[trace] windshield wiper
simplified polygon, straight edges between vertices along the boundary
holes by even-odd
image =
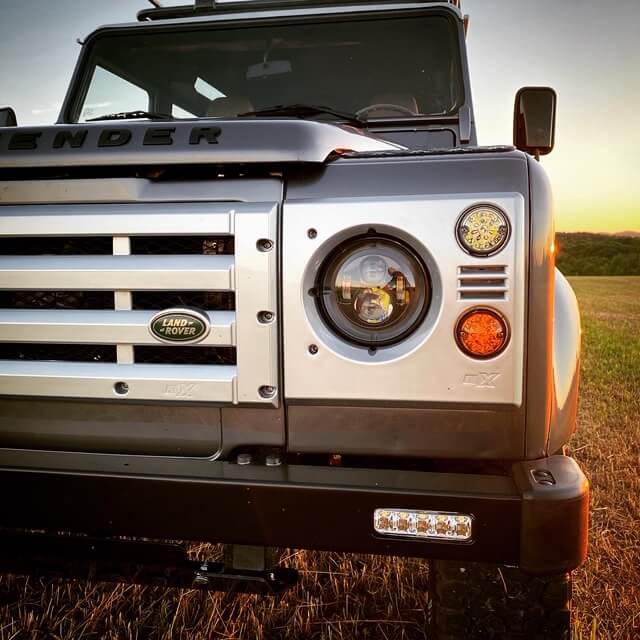
[[[359,127],[364,127],[368,124],[355,114],[340,111],[326,106],[307,104],[292,104],[288,105],[277,105],[264,109],[242,113],[236,117],[252,117],[287,116],[303,118],[310,118],[320,115],[330,115],[350,123]]]
[[[88,122],[110,120],[143,119],[168,121],[174,119],[172,116],[167,114],[140,110],[131,111],[108,114],[86,120]]]

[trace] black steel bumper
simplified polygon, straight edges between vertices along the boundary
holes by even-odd
[[[96,455],[0,451],[0,481],[3,489],[0,527],[83,533],[99,537],[130,536],[383,554],[467,561],[484,561],[517,565],[527,572],[544,574],[570,570],[580,565],[586,557],[588,518],[588,482],[574,459],[562,456],[514,464],[511,476],[499,476],[284,465],[280,467],[242,466],[227,462]],[[372,525],[375,508],[405,508],[468,513],[474,516],[473,539],[465,543],[405,539],[377,535]]]

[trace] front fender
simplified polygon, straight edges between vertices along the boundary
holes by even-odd
[[[575,430],[578,396],[581,337],[581,327],[578,303],[574,292],[566,278],[556,268],[555,273],[555,296],[553,326],[553,394],[548,444],[547,449],[549,453],[558,452],[567,441]]]

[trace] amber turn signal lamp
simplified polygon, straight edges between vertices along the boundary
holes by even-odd
[[[478,308],[469,311],[460,318],[456,326],[455,334],[458,345],[465,354],[475,358],[489,358],[497,355],[506,347],[509,337],[508,325],[500,314],[490,309]]]

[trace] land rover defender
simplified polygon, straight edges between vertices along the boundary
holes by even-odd
[[[1,110],[0,147],[0,476],[4,487],[0,523],[0,571],[276,594],[296,582],[296,571],[279,565],[270,549],[287,547],[421,557],[430,563],[429,618],[432,638],[510,637],[569,638],[571,573],[587,556],[588,482],[564,448],[575,428],[580,340],[579,313],[571,287],[555,268],[552,192],[538,158],[553,149],[556,96],[548,87],[525,87],[515,98],[514,146],[478,147],[465,48],[466,20],[457,1],[403,0],[262,0],[222,2],[196,0],[194,5],[143,9],[136,23],[102,27],[87,37],[56,125],[18,128],[12,109]],[[165,540],[209,541],[227,544],[224,563],[191,561],[181,547]]]

